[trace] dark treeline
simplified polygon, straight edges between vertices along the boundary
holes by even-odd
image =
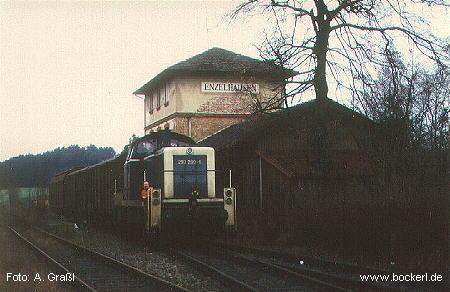
[[[388,65],[384,66],[375,79],[365,79],[365,88],[355,94],[353,102],[356,108],[378,123],[379,133],[379,146],[376,154],[380,159],[382,167],[378,177],[379,181],[372,186],[379,190],[378,197],[382,199],[383,205],[379,208],[380,222],[374,225],[374,237],[383,238],[379,235],[384,233],[390,249],[389,253],[392,260],[413,263],[414,268],[419,269],[430,267],[445,271],[447,262],[448,236],[448,125],[450,86],[450,74],[447,68],[437,67],[431,68],[405,62],[397,51],[386,52],[385,57]]]
[[[114,149],[110,147],[102,147],[98,148],[93,145],[85,147],[81,147],[77,145],[72,145],[68,147],[59,148],[40,154],[34,155],[30,154],[17,156],[0,163],[0,188],[23,187],[43,187],[47,186],[51,177],[56,174],[74,167],[81,166],[86,166],[95,164],[113,157],[115,153]]]

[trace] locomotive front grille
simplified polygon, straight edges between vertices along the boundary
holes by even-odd
[[[173,176],[174,198],[189,198],[193,197],[200,198],[208,198],[207,171],[207,155],[173,155]]]

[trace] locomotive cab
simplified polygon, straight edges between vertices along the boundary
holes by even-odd
[[[142,186],[143,181],[148,180],[152,182],[156,180],[157,172],[149,173],[145,168],[144,162],[145,158],[154,155],[159,150],[165,147],[174,146],[189,146],[195,144],[194,141],[187,137],[166,130],[159,132],[150,134],[136,141],[130,145],[126,161],[124,165],[124,187],[123,200],[139,200],[139,191]]]
[[[174,229],[200,233],[200,231],[211,233],[213,231],[221,230],[223,226],[225,218],[225,214],[223,202],[223,197],[217,197],[215,191],[215,170],[214,149],[209,147],[166,147],[154,155],[147,158],[148,166],[157,166],[160,172],[160,181],[157,181],[157,187],[160,188],[163,196],[162,201],[162,225],[163,229],[170,230]]]
[[[220,193],[216,198],[215,189],[215,170],[214,149],[209,147],[196,147],[194,140],[182,135],[165,130],[156,133],[152,133],[136,141],[130,145],[128,154],[124,167],[124,188],[123,197],[120,203],[121,207],[134,208],[133,219],[135,225],[139,225],[148,232],[175,230],[179,232],[185,230],[194,231],[205,230],[223,230],[226,215],[223,198]],[[141,199],[141,190],[144,181],[149,182],[153,190],[148,199]],[[130,215],[126,218],[130,222]]]

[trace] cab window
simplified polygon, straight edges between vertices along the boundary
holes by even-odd
[[[134,150],[132,155],[133,157],[131,158],[135,159],[142,158],[151,154],[156,150],[156,144],[153,142],[155,141],[142,141],[135,145]]]

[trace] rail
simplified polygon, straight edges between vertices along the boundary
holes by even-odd
[[[78,283],[86,289],[90,291],[108,291],[112,290],[141,291],[188,291],[187,289],[154,275],[145,272],[134,267],[105,255],[89,249],[70,241],[40,229],[33,229],[38,233],[37,236],[45,236],[44,240],[50,238],[54,240],[46,243],[46,251],[11,227],[9,229],[30,246],[66,272],[75,274],[75,278]]]

